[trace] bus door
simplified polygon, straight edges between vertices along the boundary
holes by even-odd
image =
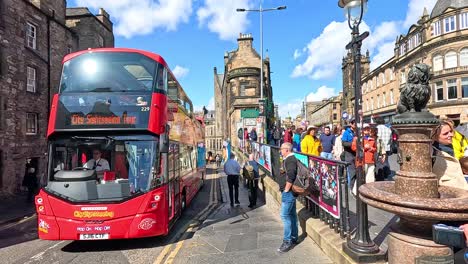
[[[168,175],[169,173],[168,192],[168,215],[170,221],[174,219],[180,214],[180,195],[179,172],[179,148],[178,144],[171,143],[170,147],[169,160],[169,168]]]
[[[181,212],[181,195],[180,184],[181,186],[180,179],[180,161],[179,157],[180,157],[179,153],[179,149],[180,149],[178,144],[174,144],[176,145],[174,154],[175,156],[174,160],[175,162],[174,181],[174,198],[175,196],[174,203],[174,210],[175,216],[179,216]]]

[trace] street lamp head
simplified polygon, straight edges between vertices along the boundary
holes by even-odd
[[[279,10],[283,10],[286,9],[286,6],[280,6],[275,9]]]
[[[238,12],[244,12],[247,10],[243,8],[239,8],[235,10]]]
[[[360,24],[362,19],[363,14],[367,11],[367,0],[339,0],[338,5],[342,8],[344,8],[345,15],[349,22],[350,26],[355,26]]]

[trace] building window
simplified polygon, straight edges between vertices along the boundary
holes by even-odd
[[[26,113],[26,134],[29,135],[36,135],[38,131],[37,132],[38,115],[35,113]]]
[[[456,52],[452,51],[449,51],[445,56],[445,69],[453,68],[457,67],[457,56]]]
[[[247,86],[251,83],[248,81],[241,81],[240,84],[240,91],[239,96],[246,96],[246,90]]]
[[[390,81],[393,81],[394,77],[394,73],[393,69],[389,69],[390,73],[389,71],[390,77]]]
[[[447,95],[448,100],[457,99],[457,88],[456,79],[450,79],[448,80],[447,81]]]
[[[333,103],[333,110],[336,110],[337,108],[337,103]]]
[[[443,70],[443,57],[440,55],[436,55],[433,59],[433,70],[434,72]]]
[[[462,92],[462,98],[468,98],[468,78],[462,78],[461,80],[462,90],[461,88]]]
[[[387,93],[383,92],[382,101],[383,107],[386,107],[386,94]]]
[[[440,21],[438,21],[431,24],[431,36],[437,36],[441,34],[441,30]]]
[[[443,96],[443,83],[441,82],[437,82],[435,85],[436,96],[435,99],[437,101],[442,101],[444,99]]]
[[[371,110],[374,110],[374,100],[372,96],[371,101]]]
[[[333,113],[333,120],[337,120],[337,114],[335,113]]]
[[[460,16],[460,29],[463,29],[468,28],[468,12],[464,12],[466,13],[461,13]]]
[[[26,30],[26,34],[27,46],[33,49],[36,49],[36,26],[28,22],[27,23]]]
[[[400,55],[404,55],[406,51],[406,43],[401,43],[400,46]]]
[[[377,95],[377,109],[380,108],[380,95]]]
[[[460,66],[468,66],[468,48],[465,48],[460,51]]]
[[[393,105],[394,103],[394,93],[392,88],[390,91],[390,104]]]
[[[406,83],[406,77],[405,72],[403,69],[400,73],[400,83]]]
[[[366,93],[368,91],[366,89],[367,87],[366,83],[363,83],[362,88],[363,93]]]
[[[385,73],[386,72],[382,73],[382,85],[386,84],[386,80]]]
[[[456,23],[455,16],[450,16],[452,17],[445,18],[444,21],[445,29],[444,27],[444,32],[446,33],[451,32],[456,30]]]
[[[36,92],[36,69],[28,66],[27,69],[27,91],[32,93]]]

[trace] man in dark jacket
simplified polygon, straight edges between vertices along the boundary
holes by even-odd
[[[343,132],[342,139],[343,151],[341,159],[343,161],[349,162],[351,164],[347,167],[348,169],[348,179],[349,187],[352,191],[356,178],[356,169],[355,165],[356,153],[351,148],[352,142],[356,132],[356,126],[355,119],[350,120],[350,127],[346,128],[345,132]]]
[[[243,168],[243,174],[246,179],[247,177],[247,183],[249,191],[249,208],[252,208],[256,206],[258,188],[259,178],[259,168],[257,163],[254,159],[254,154],[252,153],[250,154],[249,155],[249,159]],[[249,173],[248,166],[251,166],[253,177],[249,179]]]
[[[284,231],[283,242],[278,251],[282,253],[286,252],[293,248],[297,242],[298,236],[298,228],[296,208],[296,196],[293,194],[292,187],[297,175],[297,160],[292,151],[292,143],[283,143],[280,149],[283,160],[283,165],[281,171],[281,175],[278,180],[279,188],[282,194],[281,216],[284,226]]]
[[[254,141],[255,143],[257,140],[257,136],[256,129],[255,127],[253,128],[252,129],[250,133],[250,140]]]

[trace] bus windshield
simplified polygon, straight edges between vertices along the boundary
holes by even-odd
[[[153,188],[158,187],[164,182],[163,173],[159,171],[160,165],[158,147],[158,139],[152,136],[142,135],[134,136],[77,136],[69,138],[51,140],[49,148],[50,152],[49,179],[46,189],[72,201],[108,201],[121,200],[138,194],[147,192]]]
[[[87,92],[107,92],[144,91],[152,91],[156,80],[163,80],[163,66],[151,59],[143,55],[137,53],[121,52],[93,52],[83,54],[64,63],[60,88],[60,93]],[[161,77],[157,78],[158,73]]]

